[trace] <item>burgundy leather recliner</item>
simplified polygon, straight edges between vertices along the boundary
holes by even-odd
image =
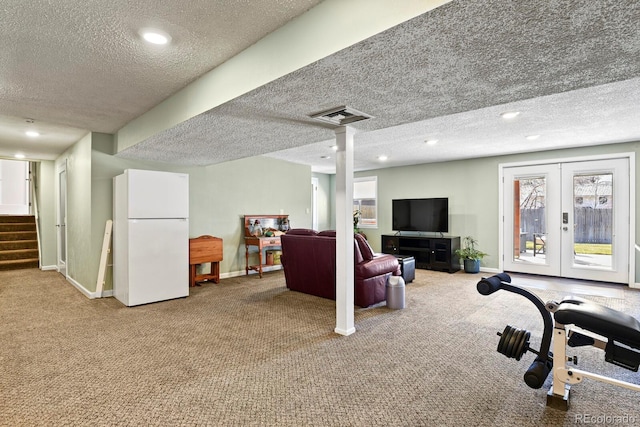
[[[326,231],[318,232],[308,229],[291,229],[285,234],[281,236],[282,252],[281,260],[284,270],[287,287],[292,290],[335,300],[336,292],[336,242],[335,231]],[[401,275],[400,265],[394,256],[383,254],[375,254],[365,238],[358,234],[354,234],[354,252],[355,276],[354,303],[359,306],[366,307],[385,300],[385,288],[388,275]]]

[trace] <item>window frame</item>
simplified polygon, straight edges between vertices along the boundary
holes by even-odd
[[[362,177],[354,178],[353,182],[354,192],[354,197],[353,201],[354,211],[359,209],[362,213],[362,200],[373,200],[374,204],[373,212],[374,214],[374,218],[368,218],[366,224],[361,217],[358,228],[363,229],[378,229],[378,203],[377,180],[377,176],[368,176],[366,177]],[[357,199],[355,198],[356,192],[356,185],[363,182],[373,183],[374,197],[372,198],[361,198]]]

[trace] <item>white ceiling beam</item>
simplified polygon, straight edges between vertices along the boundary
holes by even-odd
[[[449,2],[451,0],[404,0],[400,2],[393,0],[326,0],[201,77],[150,110],[127,124],[116,133],[117,153],[156,134],[285,75],[385,30]]]

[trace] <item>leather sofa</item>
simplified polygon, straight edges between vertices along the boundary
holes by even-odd
[[[282,253],[281,260],[284,270],[286,284],[289,289],[321,297],[335,300],[336,294],[336,242],[335,231],[326,231],[318,232],[308,229],[291,229],[285,234],[281,236]],[[354,295],[354,303],[361,307],[367,307],[385,300],[386,282],[389,275],[401,275],[401,270],[397,260],[393,255],[375,254],[365,238],[358,234],[354,234],[354,280],[355,284]]]

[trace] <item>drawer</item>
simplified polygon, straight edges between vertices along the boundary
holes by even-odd
[[[280,237],[263,237],[261,238],[262,246],[280,246],[281,244]]]

